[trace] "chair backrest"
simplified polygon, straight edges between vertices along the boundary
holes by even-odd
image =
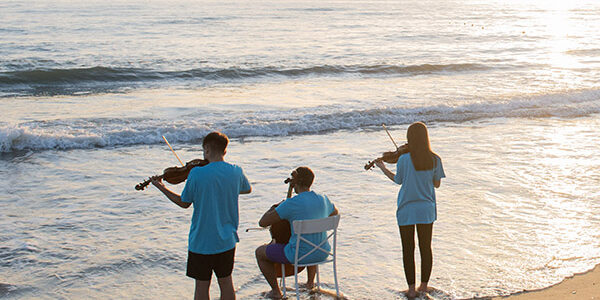
[[[306,220],[299,220],[293,221],[293,228],[294,232],[297,236],[295,259],[294,263],[297,263],[314,252],[319,251],[331,255],[335,259],[336,248],[337,228],[339,224],[340,215],[336,215],[325,218]],[[322,242],[317,245],[306,239],[302,235],[329,231],[330,230],[334,230]],[[309,252],[298,258],[299,247],[301,240],[312,247],[312,248]],[[333,251],[327,251],[323,246],[333,235]]]
[[[321,219],[303,220],[299,220],[293,221],[293,225],[294,233],[299,234],[306,234],[317,233],[337,229],[339,223],[340,215],[335,215],[325,218]]]

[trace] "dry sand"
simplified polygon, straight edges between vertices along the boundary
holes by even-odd
[[[555,299],[560,300],[565,299],[590,300],[588,299],[600,300],[600,265],[597,265],[595,268],[587,272],[574,275],[555,285],[540,290],[526,291],[504,297],[499,297],[493,298],[493,300],[506,299],[514,300],[525,299],[530,300]]]

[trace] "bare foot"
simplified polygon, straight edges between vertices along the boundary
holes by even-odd
[[[405,292],[405,293],[408,299],[413,299],[417,297],[418,295],[418,294],[414,289],[410,289]]]
[[[418,289],[416,290],[419,292],[427,292],[428,290],[428,288],[427,283],[421,283]]]
[[[314,283],[303,283],[299,284],[299,287],[304,288],[308,290],[312,290],[315,286]]]
[[[282,294],[276,292],[272,290],[264,294],[265,299],[266,298],[273,299],[282,299]]]

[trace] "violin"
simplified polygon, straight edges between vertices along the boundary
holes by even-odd
[[[201,167],[209,164],[209,161],[204,159],[195,159],[186,163],[185,166],[179,167],[176,166],[167,168],[164,170],[162,175],[158,175],[150,178],[136,185],[135,189],[139,191],[144,190],[151,182],[153,178],[160,178],[166,181],[171,184],[178,184],[186,180],[192,168],[197,167]]]
[[[401,155],[409,152],[408,143],[406,143],[399,147],[397,145],[384,123],[382,126],[386,132],[388,136],[396,148],[396,151],[392,151],[384,152],[382,156],[372,161],[369,161],[364,167],[365,170],[371,170],[375,164],[379,159],[387,163],[393,164],[397,163],[398,160]]]
[[[395,164],[398,160],[401,155],[409,152],[408,145],[409,144],[404,144],[396,149],[396,151],[392,151],[384,152],[382,156],[372,161],[369,161],[364,167],[365,170],[369,170],[374,167],[375,162],[378,160],[382,160],[387,163],[391,164]]]

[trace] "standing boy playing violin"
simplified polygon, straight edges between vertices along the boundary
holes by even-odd
[[[264,214],[259,222],[260,227],[265,227],[279,222],[284,219],[291,224],[296,220],[303,220],[318,219],[339,214],[337,209],[326,196],[310,191],[315,175],[309,167],[298,167],[292,174],[289,189],[293,188],[297,195],[284,201],[276,207],[272,207]],[[257,262],[262,273],[272,289],[266,296],[275,299],[280,299],[282,295],[277,281],[274,263],[290,264],[294,259],[297,238],[292,229],[292,234],[287,245],[274,243],[258,247],[255,252]],[[315,251],[299,263],[311,263],[325,260],[328,255],[320,251]],[[306,235],[307,239],[317,245],[327,238],[324,232]],[[312,289],[317,266],[308,266],[308,277],[306,287]],[[302,242],[299,248],[299,257],[305,255],[312,247]],[[326,243],[323,248],[329,250],[330,245]]]
[[[238,195],[251,193],[251,187],[242,169],[238,166],[225,162],[224,158],[229,140],[225,134],[218,132],[211,132],[203,140],[204,159],[209,161],[208,165],[201,167],[196,167],[191,170],[181,195],[176,194],[165,187],[160,178],[153,178],[152,183],[175,204],[183,208],[188,208],[193,203],[194,207],[189,234],[187,270],[186,275],[195,279],[195,290],[194,299],[209,299],[209,290],[212,273],[216,274],[221,293],[221,299],[227,300],[236,298],[231,275],[233,268],[236,244],[239,240],[237,232],[239,222],[238,205]]]

